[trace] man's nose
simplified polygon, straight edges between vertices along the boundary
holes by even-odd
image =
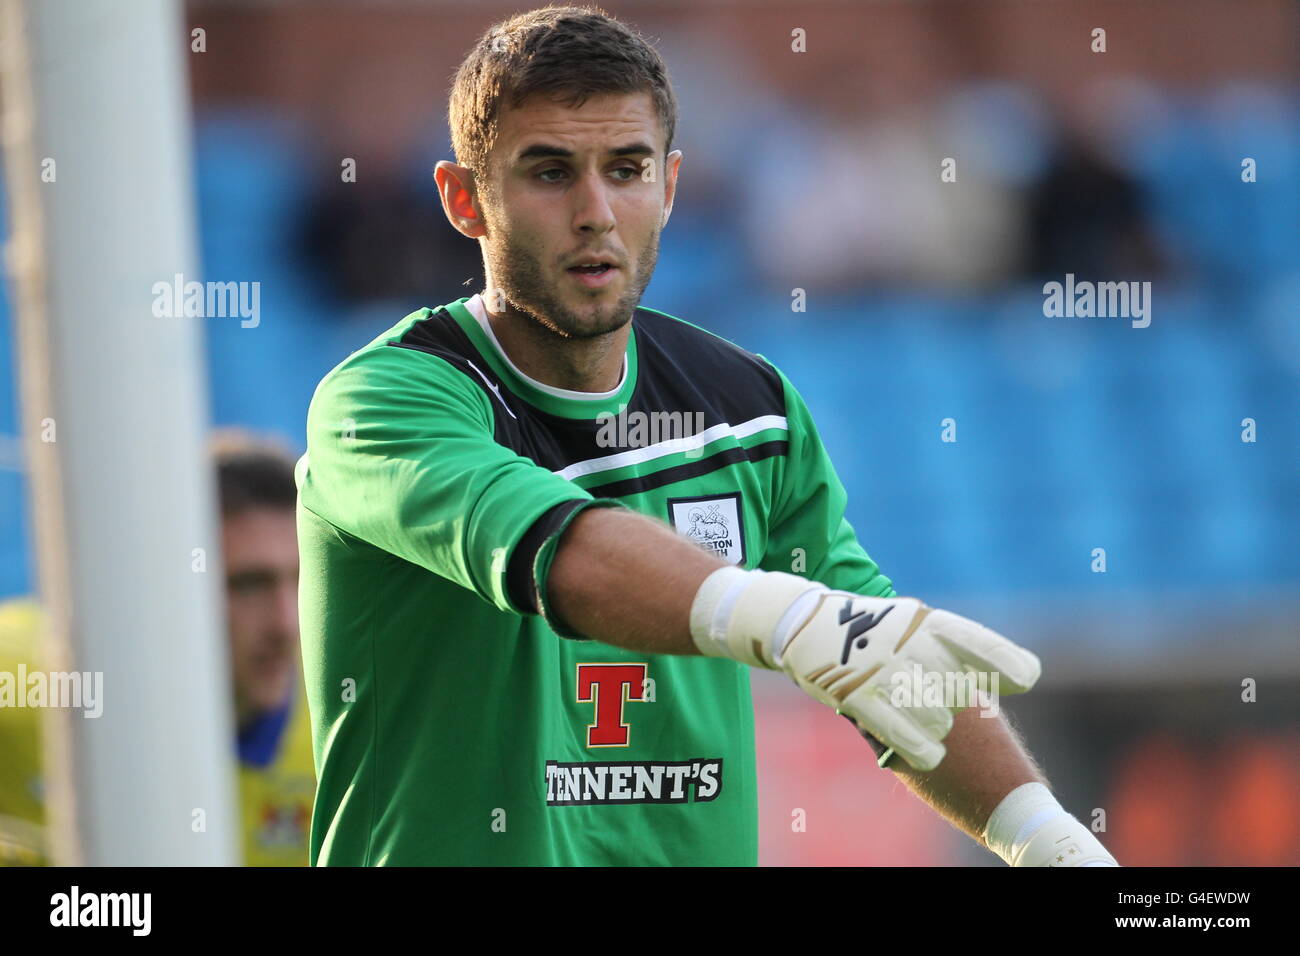
[[[574,214],[574,228],[579,231],[588,231],[602,234],[612,229],[615,224],[615,218],[608,199],[608,185],[598,172],[588,172],[580,178],[575,189],[575,197],[577,204]]]

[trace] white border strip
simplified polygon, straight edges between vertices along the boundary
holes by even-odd
[[[628,372],[628,359],[626,349],[624,353],[619,384],[608,392],[588,392],[564,389],[546,384],[527,375],[515,365],[497,339],[487,316],[485,305],[482,301],[481,294],[476,294],[463,304],[476,320],[499,356],[517,377],[539,391],[554,397],[567,400],[588,402],[605,401],[618,395],[626,384]]]
[[[788,431],[786,416],[768,415],[758,417],[734,426],[725,422],[711,427],[695,435],[665,441],[599,458],[574,463],[553,473],[568,480],[629,465],[643,463],[681,452],[699,448],[728,435],[738,440],[768,429],[777,428]]]

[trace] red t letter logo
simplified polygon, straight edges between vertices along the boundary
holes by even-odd
[[[644,687],[648,666],[644,663],[622,663],[618,664],[578,664],[577,669],[577,698],[580,703],[595,703],[595,723],[588,725],[587,747],[628,746],[631,728],[623,722],[623,705],[625,701],[640,701],[644,699]]]

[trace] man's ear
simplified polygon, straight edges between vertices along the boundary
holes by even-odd
[[[466,167],[444,160],[436,164],[434,175],[444,211],[450,223],[465,236],[476,239],[486,234],[486,228],[482,219],[477,197],[473,171]]]
[[[674,150],[665,157],[665,204],[661,227],[666,226],[671,213],[676,191],[679,170],[683,154],[680,150]]]

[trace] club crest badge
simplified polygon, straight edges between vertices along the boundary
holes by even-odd
[[[730,494],[685,498],[668,499],[669,520],[678,532],[692,539],[701,547],[728,562],[743,567],[746,557],[740,492]]]

